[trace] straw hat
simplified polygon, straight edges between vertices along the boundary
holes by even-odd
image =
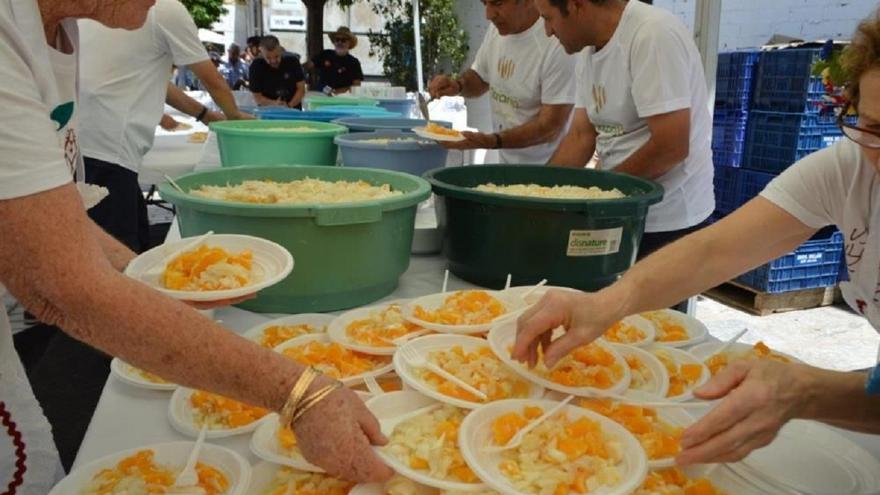
[[[357,44],[357,38],[351,31],[348,27],[339,27],[337,31],[332,33],[329,33],[328,36],[331,42],[333,42],[338,38],[346,38],[349,42],[349,49],[354,49]]]

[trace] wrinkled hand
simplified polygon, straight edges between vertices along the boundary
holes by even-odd
[[[197,310],[208,310],[230,306],[256,298],[256,293],[234,298],[215,301],[182,301]]]
[[[440,141],[439,143],[448,149],[457,149],[461,150],[485,148],[486,149],[494,149],[496,142],[495,135],[476,132],[463,131],[462,136],[466,138],[461,141]]]
[[[332,476],[355,482],[383,481],[391,477],[393,472],[389,467],[385,466],[373,450],[370,445],[385,445],[387,440],[381,432],[379,423],[353,391],[343,388],[338,390],[309,410],[293,427],[301,451],[307,460],[323,469]]]
[[[732,462],[739,461],[755,449],[768,445],[775,437],[784,424],[795,417],[803,410],[805,394],[801,385],[805,376],[811,373],[812,367],[796,364],[788,364],[767,360],[734,362],[706,384],[693,392],[697,398],[711,400],[725,397],[721,403],[695,424],[685,430],[681,442],[683,450],[677,457],[677,462],[682,465],[699,463]]]
[[[438,98],[444,96],[457,96],[459,91],[459,86],[451,77],[444,75],[437,75],[429,82],[427,90],[432,98]]]
[[[176,129],[179,124],[174,118],[167,114],[163,114],[160,120],[159,126],[160,125],[162,129],[169,131]]]
[[[558,290],[550,290],[542,299],[519,317],[517,323],[517,337],[512,353],[513,358],[530,366],[536,366],[538,358],[538,345],[543,348],[545,365],[550,369],[561,359],[576,348],[589,343],[600,336],[615,322],[621,319],[609,304],[603,302],[600,297],[593,293],[580,293]],[[552,331],[561,326],[565,329],[565,334],[551,343]]]

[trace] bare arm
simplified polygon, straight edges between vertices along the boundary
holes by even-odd
[[[436,76],[428,85],[428,90],[433,98],[438,98],[442,96],[455,96],[460,95],[466,97],[477,97],[482,95],[489,90],[489,84],[484,81],[474,70],[468,68],[459,79],[455,80],[445,75]]]
[[[568,104],[560,105],[543,105],[536,118],[522,125],[501,132],[502,144],[503,148],[522,148],[553,141],[558,137],[568,121],[573,105]]]
[[[252,91],[254,97],[257,105],[262,106],[283,106],[285,103],[280,100],[273,99],[266,97],[260,92]]]
[[[172,83],[169,83],[167,88],[166,101],[167,104],[184,113],[193,117],[198,117],[204,108],[202,104],[189,96]],[[225,119],[224,115],[218,112],[208,111],[202,119],[203,122],[211,122]]]
[[[527,361],[534,357],[540,340],[560,324],[566,327],[566,334],[547,348],[546,357],[548,365],[552,365],[573,349],[597,338],[615,322],[628,315],[667,307],[719,284],[792,250],[809,238],[815,231],[766,199],[757,197],[732,214],[715,224],[690,235],[658,251],[635,265],[617,282],[600,292],[575,295],[550,292],[543,301],[520,317],[518,336],[513,356]]]
[[[584,108],[575,108],[572,123],[567,133],[548,162],[549,165],[576,168],[583,168],[592,157],[595,151],[596,140],[597,134]]]
[[[0,223],[4,226],[7,242],[0,241],[0,279],[17,299],[43,322],[56,325],[75,338],[181,385],[207,390],[276,411],[280,410],[303,367],[226,330],[180,302],[171,299],[119,273],[103,254],[95,234],[95,227],[85,214],[75,185],[69,184],[51,190],[14,199],[0,201]],[[307,455],[324,467],[352,479],[380,478],[391,474],[373,455],[361,460],[369,450],[367,434],[375,443],[383,440],[374,420],[350,391],[338,390],[297,423],[296,435],[309,444]],[[313,388],[329,383],[323,377]]]
[[[685,109],[646,118],[651,137],[647,142],[616,168],[615,172],[624,173],[649,179],[655,179],[665,174],[688,157],[689,153],[690,123],[690,109]]]
[[[214,101],[221,109],[228,119],[235,120],[252,117],[241,112],[238,108],[231,90],[226,81],[211,61],[203,61],[188,66],[199,79],[202,83]]]
[[[306,91],[305,86],[305,81],[299,81],[296,85],[296,91],[294,95],[286,104],[290,107],[295,107],[300,106],[302,102]]]
[[[91,222],[91,226],[94,232],[95,237],[102,251],[113,268],[122,273],[128,265],[137,255],[123,244],[104,231],[101,227],[93,222]]]

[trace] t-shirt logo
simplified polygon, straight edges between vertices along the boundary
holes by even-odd
[[[501,57],[498,61],[497,67],[497,71],[500,77],[505,80],[510,78],[514,73],[516,66],[515,62],[511,59],[505,57]]]
[[[55,130],[61,130],[69,123],[74,111],[74,102],[70,101],[56,106],[50,114],[50,118],[58,124],[58,128]]]
[[[594,84],[592,88],[592,95],[594,107],[596,113],[601,112],[604,107],[606,103],[606,95],[604,86]]]

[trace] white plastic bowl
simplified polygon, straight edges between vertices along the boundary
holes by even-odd
[[[172,395],[169,404],[168,414],[169,420],[174,429],[182,434],[193,438],[197,438],[201,428],[195,424],[195,417],[193,408],[191,404],[190,399],[195,390],[187,388],[179,387]],[[206,438],[212,439],[228,437],[253,432],[262,422],[266,421],[269,415],[267,415],[247,425],[234,428],[214,429],[209,428],[206,432]]]
[[[702,368],[702,376],[696,384],[686,389],[685,393],[680,395],[666,398],[666,400],[679,402],[686,401],[693,399],[693,390],[703,385],[711,378],[711,374],[709,370],[702,361],[690,353],[683,350],[667,346],[659,345],[654,345],[646,349],[654,355],[658,350],[664,352],[678,364],[699,364]]]
[[[502,458],[502,453],[484,452],[484,448],[493,444],[491,424],[496,418],[509,412],[521,412],[525,406],[539,406],[546,411],[555,406],[556,401],[544,400],[515,399],[490,403],[475,410],[465,418],[459,432],[459,443],[463,457],[472,470],[489,486],[505,495],[530,495],[517,490],[499,470],[498,465]],[[596,492],[605,495],[622,495],[630,493],[642,484],[648,469],[646,454],[636,438],[616,422],[586,409],[568,404],[563,409],[570,419],[586,417],[599,423],[606,435],[616,438],[620,442],[623,454],[623,460],[619,467],[622,481],[614,487],[606,487]]]
[[[104,469],[115,467],[118,462],[140,451],[149,449],[154,451],[154,461],[158,464],[182,468],[186,463],[188,457],[195,443],[185,441],[156,444],[127,450],[115,453],[89,463],[73,471],[53,488],[49,495],[79,495],[97,473]],[[231,488],[223,495],[245,495],[251,476],[251,469],[249,463],[239,454],[229,449],[205,442],[199,456],[199,461],[220,470],[226,476]]]
[[[232,253],[236,253],[249,250],[253,253],[253,262],[252,275],[254,282],[244,287],[233,289],[210,291],[186,291],[166,289],[161,282],[161,276],[166,267],[158,266],[166,257],[190,243],[195,238],[185,238],[174,242],[163,244],[143,253],[137,257],[126,267],[125,274],[175,299],[205,302],[225,300],[249,295],[276,284],[286,278],[293,271],[294,261],[292,256],[282,245],[257,237],[232,234],[215,234],[208,237],[202,244],[212,247],[220,247]]]
[[[328,327],[335,317],[335,315],[315,313],[300,314],[287,316],[262,323],[247,330],[242,336],[248,339],[259,343],[263,335],[264,330],[270,327],[277,326],[285,326],[308,325],[319,330],[314,333],[323,333],[320,329]]]
[[[708,333],[707,327],[697,319],[679,311],[668,309],[660,310],[675,320],[684,327],[689,336],[686,340],[666,342],[662,342],[655,337],[654,343],[671,347],[686,347],[694,345],[703,341]],[[655,334],[659,335],[660,328],[655,324]],[[649,323],[653,323],[645,318]]]
[[[156,383],[148,380],[131,369],[133,366],[123,361],[118,358],[114,358],[110,364],[111,372],[118,378],[125,383],[132,386],[149,390],[164,391],[172,391],[178,388],[178,385],[171,383]]]
[[[602,340],[613,344],[631,345],[633,346],[644,347],[650,345],[654,342],[656,334],[654,325],[649,321],[642,317],[637,315],[633,315],[625,318],[622,320],[625,325],[635,327],[640,330],[645,334],[644,338],[638,341],[630,343],[621,342],[621,343],[611,341],[603,337]]]
[[[398,375],[404,383],[416,391],[438,401],[462,408],[471,409],[482,406],[484,402],[473,402],[451,397],[441,393],[432,386],[420,378],[416,369],[409,365],[404,358],[401,351],[394,354],[393,362],[394,368]],[[481,338],[459,335],[430,335],[417,338],[408,342],[401,349],[411,349],[418,352],[427,359],[430,353],[436,351],[447,351],[456,346],[461,346],[465,352],[484,347],[489,347],[487,342]],[[542,397],[545,389],[540,385],[522,376],[530,385],[528,398],[536,399]],[[513,373],[514,376],[521,377],[517,374]]]
[[[481,334],[489,331],[492,326],[516,317],[526,306],[520,297],[497,291],[484,291],[497,299],[505,306],[506,312],[488,323],[461,325],[448,325],[424,321],[413,316],[414,308],[419,305],[427,311],[434,311],[441,307],[447,298],[455,292],[438,293],[414,299],[404,306],[404,316],[410,321],[421,327],[440,333],[472,335],[470,334]]]
[[[359,320],[369,319],[372,314],[381,312],[393,304],[399,304],[401,308],[401,313],[405,315],[404,308],[404,303],[385,303],[374,306],[355,309],[344,313],[337,317],[330,323],[327,333],[331,340],[350,350],[367,354],[389,356],[394,354],[398,347],[391,344],[382,347],[363,344],[350,339],[347,334],[347,327],[352,323]]]
[[[370,410],[379,420],[396,417],[436,403],[436,401],[417,392],[407,391],[402,391],[380,395],[369,400],[365,403]],[[442,490],[461,491],[476,491],[485,490],[486,486],[482,483],[461,483],[434,478],[420,471],[411,468],[405,463],[400,461],[386,452],[380,447],[373,448],[387,465],[403,476],[424,485],[434,487]]]
[[[278,414],[271,414],[267,420],[263,422],[256,430],[251,438],[250,447],[253,454],[263,460],[279,465],[287,466],[304,471],[315,472],[323,472],[323,470],[307,461],[297,449],[296,455],[291,456],[281,450],[277,440],[277,432],[280,427]]]
[[[313,342],[319,342],[325,344],[330,344],[331,340],[327,334],[308,334],[289,340],[278,346],[274,350],[279,353],[286,349],[301,346]],[[363,382],[364,378],[370,376],[375,377],[380,376],[392,371],[393,367],[391,360],[389,360],[388,364],[375,369],[371,371],[347,377],[341,378],[340,381],[347,386],[355,385]]]
[[[651,400],[664,399],[669,387],[669,378],[668,373],[664,365],[651,353],[641,348],[629,345],[615,344],[608,344],[621,355],[625,359],[630,355],[634,356],[645,365],[651,375],[651,387],[646,390],[638,390],[633,388],[634,384],[633,372],[631,369],[631,378],[629,387],[625,393],[628,395],[641,392],[655,397]]]
[[[510,321],[494,327],[490,332],[487,339],[492,350],[501,360],[524,378],[545,388],[566,394],[584,397],[602,396],[603,392],[608,393],[622,394],[628,389],[631,378],[630,369],[621,355],[609,344],[599,341],[595,342],[610,352],[615,358],[616,362],[623,367],[623,375],[615,385],[607,389],[599,389],[592,387],[572,387],[556,383],[534,372],[524,364],[512,359],[509,349],[513,347],[516,337],[516,321]]]

